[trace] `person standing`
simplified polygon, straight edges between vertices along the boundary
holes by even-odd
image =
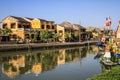
[[[111,62],[110,57],[111,59],[111,53],[110,52],[111,48],[109,42],[106,46],[104,57],[107,58],[106,61],[107,62]]]

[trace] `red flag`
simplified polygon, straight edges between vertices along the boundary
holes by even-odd
[[[106,27],[109,27],[110,26],[110,22],[108,20],[105,24]]]
[[[106,17],[106,20],[105,27],[107,27],[111,26],[112,20],[109,16],[109,18]]]
[[[112,20],[109,16],[109,23],[111,27],[112,21]]]

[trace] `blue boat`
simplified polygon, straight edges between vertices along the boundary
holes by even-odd
[[[116,54],[116,58],[120,58],[120,54]]]
[[[103,46],[103,43],[102,42],[98,42],[97,41],[96,46],[101,47]]]
[[[119,60],[115,62],[110,61],[110,59],[108,59],[106,60],[101,57],[98,59],[105,65],[111,65],[109,66],[116,65],[120,65],[120,61]],[[120,54],[117,54],[115,55],[116,59],[120,59]]]

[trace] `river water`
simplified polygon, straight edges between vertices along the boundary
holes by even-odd
[[[86,46],[82,46],[80,47],[73,47],[61,49],[39,50],[41,49],[32,50],[20,51],[18,51],[16,50],[12,52],[13,51],[4,52],[0,52],[0,80],[86,80],[86,79],[102,73],[102,67],[98,59],[94,59],[94,58],[98,51],[98,48],[95,46],[89,46],[91,47]]]

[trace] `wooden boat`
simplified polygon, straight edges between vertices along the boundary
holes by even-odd
[[[105,51],[105,49],[102,45],[102,47],[99,47],[100,52],[101,51]]]
[[[114,66],[112,65],[117,65],[118,63],[110,61],[111,62],[106,62],[104,59],[100,58],[100,61],[105,65]]]

